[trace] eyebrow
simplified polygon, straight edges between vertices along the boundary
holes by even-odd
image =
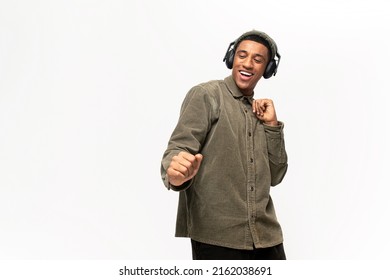
[[[259,56],[263,58],[264,59],[266,59],[266,56],[263,55],[258,53],[255,53],[255,56]],[[237,53],[243,52],[247,54],[248,52],[245,50],[237,50]]]

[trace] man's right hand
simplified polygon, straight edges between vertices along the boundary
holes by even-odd
[[[177,155],[172,157],[172,160],[167,170],[168,179],[170,184],[174,186],[179,186],[191,179],[196,175],[199,169],[203,156],[200,154],[193,155],[187,152],[182,151]]]

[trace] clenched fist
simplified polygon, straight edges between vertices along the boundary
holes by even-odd
[[[277,126],[278,124],[276,113],[273,102],[271,99],[258,99],[253,101],[252,106],[253,112],[257,117],[259,119],[264,122],[264,124],[272,126]]]
[[[174,186],[179,186],[191,179],[196,175],[199,169],[203,156],[200,154],[193,155],[187,152],[182,151],[177,156],[173,156],[170,164],[167,170],[168,179],[170,184]]]

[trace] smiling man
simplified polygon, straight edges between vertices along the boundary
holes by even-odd
[[[183,102],[178,123],[172,134],[162,160],[161,173],[164,184],[169,189],[179,192],[179,201],[176,225],[176,237],[191,237],[193,259],[286,259],[283,244],[283,237],[281,227],[277,219],[269,189],[281,182],[287,170],[287,155],[285,149],[282,122],[278,121],[273,101],[265,98],[254,100],[254,90],[261,77],[268,78],[276,74],[280,59],[276,44],[273,39],[263,32],[254,30],[245,33],[231,43],[224,58],[227,67],[232,70],[231,75],[223,80],[215,80],[195,86],[187,94]]]

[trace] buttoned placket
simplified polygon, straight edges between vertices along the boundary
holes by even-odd
[[[251,243],[258,243],[258,236],[256,232],[255,222],[256,218],[256,202],[255,175],[255,171],[254,148],[254,124],[256,123],[253,117],[252,112],[251,105],[248,99],[244,98],[243,103],[245,118],[246,136],[247,158],[247,180],[246,184],[247,196],[247,212],[249,224],[249,227],[252,237]]]

